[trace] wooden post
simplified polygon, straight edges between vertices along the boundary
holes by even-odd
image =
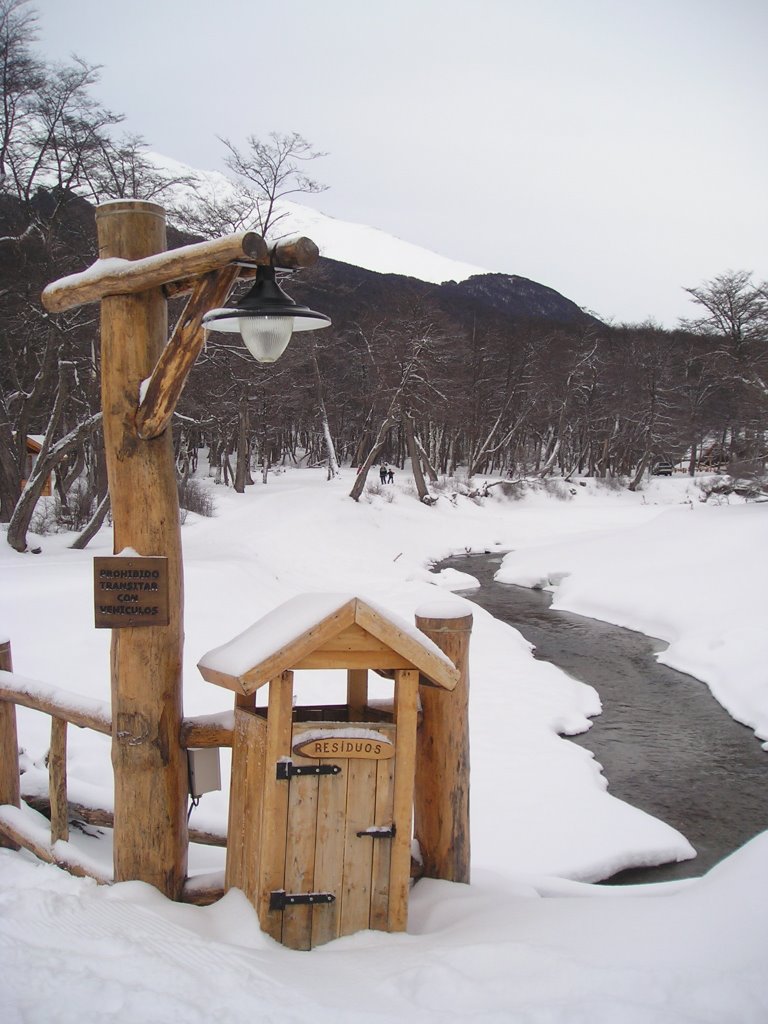
[[[368,700],[368,669],[348,669],[347,674],[347,703],[349,711],[349,722],[363,721]]]
[[[115,787],[114,880],[136,879],[151,883],[170,898],[180,898],[186,873],[187,843],[186,807],[188,786],[186,757],[180,743],[182,708],[183,591],[178,501],[170,430],[150,441],[140,440],[135,425],[141,383],[150,376],[167,340],[167,303],[159,285],[140,293],[106,296],[101,303],[102,399],[105,448],[113,518],[115,554],[129,547],[142,555],[167,556],[170,617],[169,626],[113,629],[112,638],[113,763]],[[95,210],[100,258],[141,259],[166,250],[165,214],[162,208],[148,201],[126,200],[107,203]]]
[[[0,699],[0,805],[7,804],[20,807],[19,760],[16,721],[16,708],[14,703]],[[10,641],[0,641],[0,670],[9,672],[13,671]],[[0,832],[0,846],[18,851],[19,845]]]
[[[67,776],[67,735],[68,725],[67,720],[51,717],[51,740],[48,760],[49,778],[49,792],[51,819],[51,842],[54,843],[59,840],[69,840],[68,823]]]
[[[469,769],[468,699],[469,695],[469,643],[473,618],[460,607],[457,617],[427,617],[416,614],[416,624],[453,662],[461,675],[454,691],[446,692],[422,684],[419,688],[423,714],[417,745],[414,833],[420,845],[425,876],[466,883],[470,880]]]

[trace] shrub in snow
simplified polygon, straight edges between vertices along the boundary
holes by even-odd
[[[93,516],[97,502],[96,497],[84,479],[78,479],[70,489],[64,502],[58,496],[39,499],[30,523],[30,531],[40,536],[71,531],[81,532]]]
[[[194,479],[187,479],[178,482],[180,514],[181,524],[185,522],[187,512],[192,512],[204,517],[211,517],[215,515],[216,506],[214,498],[211,492],[204,484]]]
[[[30,522],[30,532],[40,536],[45,536],[52,533],[58,532],[58,526],[56,506],[57,502],[52,499],[42,499],[38,502]]]
[[[55,513],[58,526],[63,530],[81,531],[85,528],[94,513],[97,502],[95,494],[84,479],[78,479],[72,486],[67,494],[66,502],[56,501]]]
[[[599,487],[611,491],[622,491],[628,488],[629,484],[629,478],[624,476],[608,476],[601,478],[595,478],[595,484]]]
[[[388,503],[393,503],[395,495],[395,490],[393,485],[382,484],[372,481],[367,484],[364,494],[367,501],[371,502],[375,497],[379,497]]]
[[[548,478],[543,481],[545,490],[548,495],[562,501],[568,501],[577,493],[576,489],[570,481],[554,478]]]

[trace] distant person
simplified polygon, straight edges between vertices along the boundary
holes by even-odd
[[[387,481],[389,484],[393,484],[394,480],[394,472],[392,468],[389,468],[387,474]]]
[[[387,482],[387,468],[385,464],[381,464],[379,472],[380,474],[380,480],[382,485]]]

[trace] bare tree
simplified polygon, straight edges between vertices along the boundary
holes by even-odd
[[[330,427],[323,389],[323,383],[317,356],[315,342],[310,337],[308,349],[314,377],[316,402],[321,420],[323,435],[327,453],[328,465],[328,479],[339,477],[340,471]]]
[[[327,154],[315,150],[311,144],[296,132],[287,133],[271,132],[266,141],[251,135],[247,137],[247,148],[241,150],[228,139],[220,138],[228,151],[225,163],[252,197],[255,204],[255,218],[252,225],[266,238],[270,232],[274,234],[277,225],[284,215],[276,207],[280,200],[292,194],[311,194],[325,191],[327,187],[309,176],[303,168],[307,164]]]
[[[92,150],[84,161],[81,176],[83,194],[97,202],[107,199],[118,199],[167,200],[178,186],[186,186],[192,183],[190,175],[172,175],[161,170],[147,155],[147,143],[141,135],[129,134],[115,140],[105,135],[98,137]]]
[[[704,312],[701,316],[681,322],[686,329],[727,339],[735,352],[750,341],[766,341],[768,336],[768,282],[757,284],[752,283],[752,272],[743,270],[737,271],[730,270],[697,287],[684,289]]]
[[[177,203],[172,212],[173,219],[186,230],[208,238],[249,228],[256,230],[264,237],[275,236],[275,229],[285,215],[279,208],[279,201],[290,195],[318,193],[328,188],[305,173],[304,165],[326,154],[316,150],[298,133],[282,133],[272,132],[265,142],[250,134],[247,139],[247,146],[241,149],[228,139],[220,138],[227,151],[225,163],[234,176],[221,185],[214,180],[192,182],[188,201]]]
[[[2,105],[0,127],[0,190],[7,191],[14,188],[12,169],[12,151],[23,122],[29,117],[37,94],[44,80],[44,67],[31,51],[31,44],[36,37],[37,14],[28,6],[28,0],[0,0],[0,75],[2,79]]]

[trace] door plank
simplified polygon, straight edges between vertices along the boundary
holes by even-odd
[[[388,930],[391,849],[392,839],[371,839],[372,849],[372,871],[371,894],[370,928],[380,930]],[[372,824],[380,827],[389,826],[393,823],[394,815],[393,801],[396,758],[377,762],[377,771],[374,820]],[[387,736],[396,745],[396,727],[389,725],[380,725],[376,728]]]
[[[369,927],[370,917],[372,855],[372,842],[370,838],[358,837],[356,833],[371,826],[375,810],[375,784],[378,761],[356,760],[348,761],[348,775],[345,842],[340,935],[352,934]]]
[[[343,875],[345,844],[345,824],[349,770],[349,759],[321,759],[319,763],[332,763],[340,765],[341,773],[337,776],[323,776],[319,779],[317,825],[317,842],[315,856],[315,876],[314,883],[316,891],[327,891],[336,894],[336,901],[331,904],[317,905],[314,909],[312,923],[312,946],[321,945],[341,935],[341,912],[343,896]]]
[[[252,712],[236,708],[235,713],[225,883],[225,890],[234,887],[240,888],[255,906],[258,902],[258,889],[267,724],[264,718]]]
[[[276,779],[276,765],[279,758],[290,756],[292,715],[293,673],[287,670],[269,684],[263,813],[262,853],[258,897],[258,912],[262,929],[281,942],[283,911],[269,909],[270,893],[284,887],[289,782]]]
[[[286,840],[286,854],[284,888],[288,893],[304,893],[315,891],[314,878],[318,801],[318,776],[299,776],[291,779],[289,785],[288,816]],[[299,950],[309,950],[311,946],[313,907],[309,905],[287,907],[283,912],[282,943],[289,948]],[[292,761],[296,766],[317,764],[316,760],[292,754]]]

